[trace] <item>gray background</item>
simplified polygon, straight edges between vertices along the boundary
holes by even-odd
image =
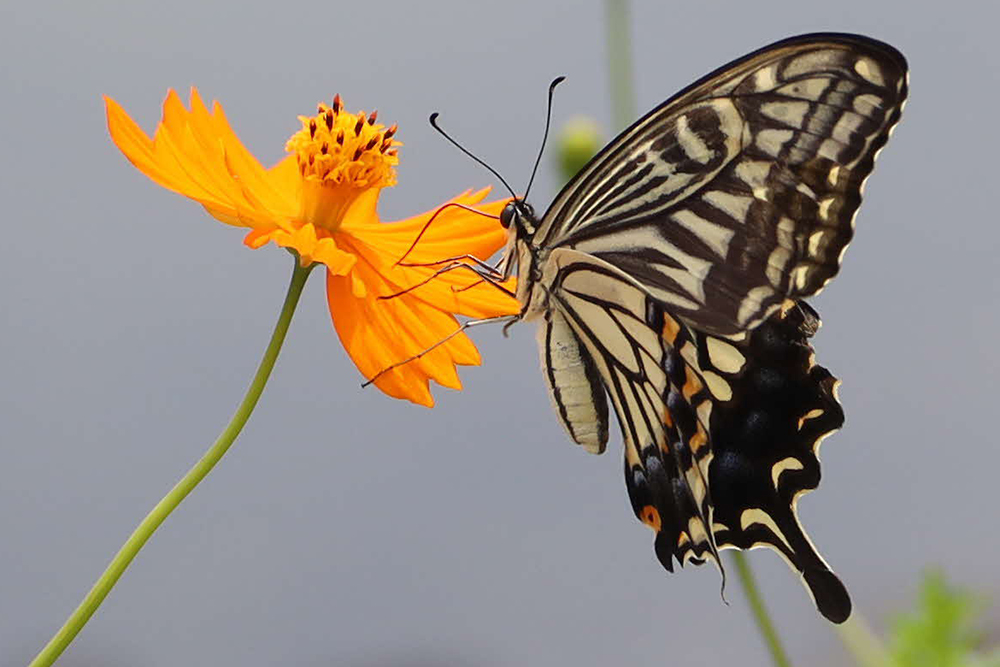
[[[602,4],[595,2],[389,3],[105,2],[4,3],[0,9],[0,190],[4,232],[0,278],[0,664],[25,664],[75,606],[135,524],[214,439],[242,395],[270,333],[287,281],[291,259],[276,248],[247,251],[240,232],[213,221],[196,205],[154,185],[129,165],[107,138],[101,94],[112,95],[149,131],[167,87],[199,86],[206,98],[220,99],[244,143],[267,164],[277,159],[300,114],[339,91],[351,110],[377,108],[404,141],[398,187],[384,191],[380,211],[387,221],[430,209],[459,190],[493,181],[431,131],[425,116],[440,109],[447,127],[516,183],[525,182],[541,135],[545,85],[556,74],[569,75],[555,104],[557,122],[584,112],[609,127]],[[433,412],[365,390],[330,326],[319,273],[309,283],[275,374],[248,428],[221,465],[162,527],[61,662],[65,666],[272,665],[706,665],[768,662],[735,585],[727,608],[719,599],[717,573],[706,567],[666,576],[652,553],[652,534],[630,514],[617,449],[598,459],[570,445],[551,413],[539,375],[532,327],[475,332],[487,365],[462,371],[466,392],[439,391]],[[993,494],[1000,457],[994,436],[998,328],[996,177],[998,82],[993,13],[984,17],[981,3],[768,2],[636,3],[632,15],[638,98],[644,110],[712,68],[777,38],[811,30],[851,30],[886,39],[907,54],[913,71],[911,103],[870,184],[843,274],[815,303],[826,323],[817,338],[820,360],[842,378],[848,426],[824,446],[824,485],[801,505],[806,525],[865,613],[881,627],[885,615],[909,605],[918,575],[928,564],[942,564],[952,579],[996,597],[997,513]],[[834,665],[846,660],[835,636],[777,557],[760,551],[751,554],[776,619],[797,664]],[[541,206],[552,196],[556,181],[548,169],[532,197]]]

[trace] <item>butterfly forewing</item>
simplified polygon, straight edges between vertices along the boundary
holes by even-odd
[[[601,257],[640,281],[667,309],[703,330],[726,336],[755,327],[787,298],[814,295],[834,276],[853,233],[853,219],[874,160],[900,116],[906,93],[906,60],[893,48],[873,40],[854,36],[824,35],[788,39],[730,64],[669,100],[632,126],[606,148],[563,190],[543,217],[533,243],[542,248],[570,247]]]

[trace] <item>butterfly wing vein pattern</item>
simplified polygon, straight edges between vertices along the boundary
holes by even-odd
[[[896,50],[873,40],[859,39],[791,40],[765,49],[729,65],[655,109],[608,146],[563,190],[543,217],[534,242],[542,248],[570,247],[602,257],[639,280],[664,306],[701,330],[727,336],[756,327],[788,298],[807,297],[818,293],[839,269],[844,250],[850,241],[864,183],[879,151],[899,119],[906,94],[906,63]]]
[[[623,432],[626,482],[635,515],[655,531],[655,551],[663,566],[672,571],[674,562],[701,564],[709,560],[720,566],[719,549],[771,547],[800,575],[823,615],[838,622],[846,619],[852,607],[846,590],[813,546],[797,518],[797,499],[819,484],[818,444],[843,424],[843,413],[835,394],[837,381],[815,361],[809,339],[819,327],[818,316],[807,304],[790,300],[742,340],[723,339],[693,329],[667,312],[636,283],[613,266],[577,251],[559,252],[560,275],[549,316],[569,322],[567,334],[591,356],[594,368],[610,395]],[[553,395],[569,395],[574,385],[561,391],[558,376],[548,374]],[[595,307],[605,316],[594,317]]]
[[[827,33],[792,37],[740,58],[689,86],[626,129],[572,179],[539,220],[522,200],[514,199],[500,217],[510,236],[500,273],[504,279],[517,271],[521,321],[539,320],[543,371],[556,412],[573,441],[599,454],[607,442],[609,397],[624,437],[626,483],[635,515],[655,531],[655,552],[664,567],[712,561],[721,569],[720,549],[767,547],[777,552],[801,578],[823,616],[839,624],[851,614],[848,592],[811,543],[797,517],[797,500],[820,483],[819,446],[845,419],[836,395],[838,380],[816,363],[810,339],[819,327],[819,316],[803,299],[818,293],[838,272],[874,160],[900,118],[907,91],[907,61],[891,46],[862,36]]]

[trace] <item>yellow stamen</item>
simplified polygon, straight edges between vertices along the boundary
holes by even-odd
[[[345,212],[356,197],[366,190],[393,186],[396,182],[394,166],[398,164],[397,151],[391,147],[401,144],[392,138],[396,131],[396,124],[386,130],[384,125],[376,123],[377,111],[367,118],[363,111],[355,115],[344,111],[342,101],[338,94],[330,107],[321,103],[314,117],[299,116],[303,126],[286,144],[286,151],[295,154],[303,181],[303,191],[300,222],[309,223],[322,230],[333,232],[340,226]]]

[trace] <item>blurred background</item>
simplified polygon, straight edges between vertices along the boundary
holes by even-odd
[[[379,108],[379,120],[400,125],[399,185],[382,193],[380,214],[389,221],[427,210],[466,188],[496,183],[427,126],[428,113],[515,184],[526,182],[541,136],[547,82],[564,73],[554,110],[556,127],[583,113],[612,135],[603,3],[595,1],[245,3],[228,0],[7,3],[0,9],[0,188],[5,230],[0,278],[0,665],[25,665],[65,619],[142,516],[197,459],[230,417],[260,359],[284,294],[292,260],[281,250],[246,250],[241,233],[209,218],[200,207],[151,183],[125,160],[107,137],[101,94],[112,96],[149,132],[168,86],[220,100],[241,139],[266,165],[278,160],[301,115],[340,92],[350,110]],[[437,389],[433,411],[364,390],[330,323],[319,273],[307,287],[274,376],[247,429],[221,464],[156,534],[59,664],[64,666],[303,665],[500,667],[510,665],[766,665],[769,661],[736,584],[724,605],[711,567],[665,574],[652,552],[652,533],[633,518],[624,486],[619,446],[596,458],[571,445],[551,412],[539,371],[532,326],[474,331],[486,365],[462,371],[465,392]],[[988,598],[1000,594],[995,479],[1000,463],[994,406],[1000,369],[995,175],[1000,82],[993,27],[998,14],[976,0],[906,4],[868,0],[677,3],[634,1],[630,18],[638,109],[645,111],[709,70],[778,38],[815,30],[854,31],[889,41],[907,55],[913,72],[910,103],[870,182],[844,272],[814,303],[826,324],[815,340],[819,361],[840,377],[848,424],[823,447],[824,483],[800,505],[804,524],[876,629],[911,604],[922,571],[938,564],[950,580]],[[793,663],[816,666],[847,664],[846,653],[788,568],[769,551],[749,554]],[[559,184],[552,151],[531,197],[543,209]]]

